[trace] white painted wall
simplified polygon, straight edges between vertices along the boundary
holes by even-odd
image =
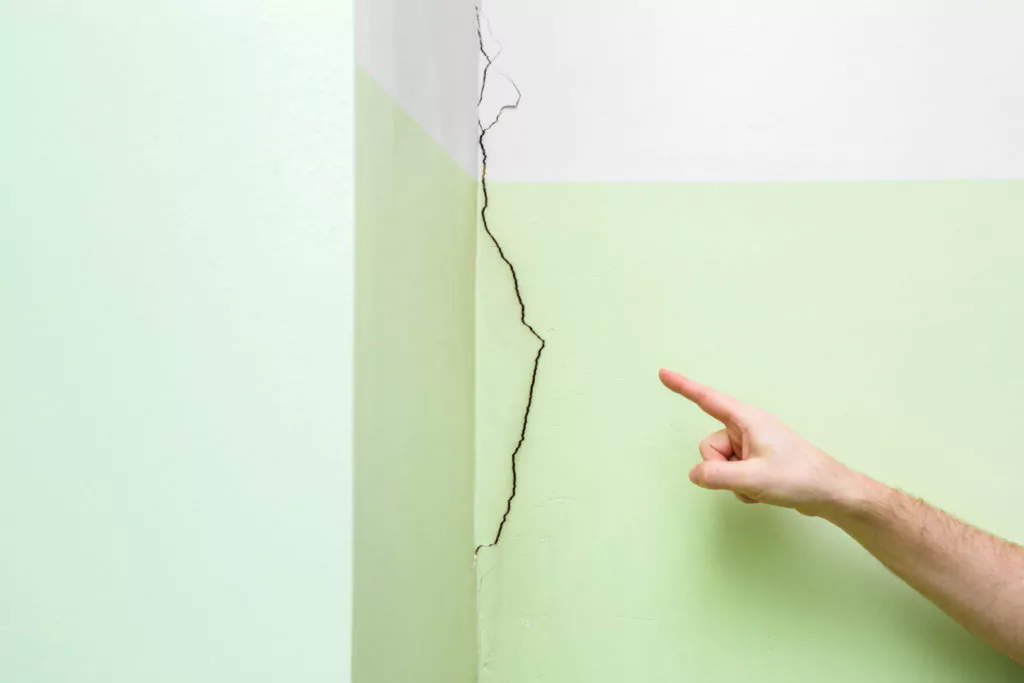
[[[490,179],[516,181],[781,181],[819,180],[1024,178],[1024,5],[1003,0],[969,0],[822,3],[798,0],[767,4],[753,0],[643,0],[627,3],[609,0],[486,0],[485,11],[505,49],[498,66],[517,80],[525,96],[513,123],[493,132]]]

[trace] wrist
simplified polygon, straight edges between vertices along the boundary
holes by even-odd
[[[820,516],[830,522],[841,527],[851,522],[868,520],[884,508],[893,490],[889,487],[867,476],[844,467],[845,472],[839,479],[826,506]]]

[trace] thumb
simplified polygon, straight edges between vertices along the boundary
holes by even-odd
[[[746,493],[751,491],[754,487],[757,463],[747,460],[737,461],[707,461],[697,464],[690,472],[690,480],[697,485],[710,490],[728,490],[738,493]]]

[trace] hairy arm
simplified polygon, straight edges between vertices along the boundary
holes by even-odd
[[[990,535],[920,501],[848,468],[799,436],[771,415],[697,383],[677,373],[663,370],[659,376],[666,387],[685,397],[723,424],[723,428],[704,439],[699,448],[702,459],[689,474],[692,481],[703,488],[732,491],[742,503],[765,503],[794,509],[803,514],[824,518],[847,533],[887,567],[971,632],[1024,666],[1024,548]]]
[[[851,483],[845,493],[839,493],[837,503],[827,507],[821,516],[845,531],[894,573],[970,631],[1024,666],[1024,548],[991,535],[901,492],[851,472]]]

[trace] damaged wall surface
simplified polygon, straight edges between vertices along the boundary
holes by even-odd
[[[620,681],[735,680],[799,681],[1017,680],[1020,668],[986,648],[891,575],[836,529],[787,511],[746,506],[691,486],[686,475],[712,422],[664,390],[655,378],[659,366],[674,367],[778,414],[839,459],[1005,537],[1024,540],[1016,481],[1023,475],[1021,409],[1024,277],[1015,265],[1024,246],[1024,130],[1019,126],[1022,10],[1004,3],[860,3],[843,6],[790,2],[769,12],[748,3],[521,1],[489,0],[483,10],[502,49],[494,70],[515,79],[523,100],[488,137],[489,224],[514,268],[531,323],[547,342],[518,463],[516,497],[499,545],[479,554],[480,680]],[[534,352],[505,263],[493,244],[480,239],[477,269],[477,541],[489,543],[505,508],[510,485],[509,454],[519,438]],[[997,450],[976,441],[990,424],[1003,425]],[[983,406],[961,396],[987,396]]]
[[[1004,1],[818,3],[733,1],[487,0],[480,11],[466,0],[359,0],[353,29],[349,4],[302,0],[284,8],[190,3],[77,12],[18,2],[3,25],[12,70],[11,181],[4,188],[1,304],[11,330],[0,370],[12,389],[0,415],[0,532],[8,552],[0,568],[0,678],[52,682],[329,680],[437,682],[742,680],[795,681],[1017,680],[1019,669],[971,638],[832,528],[786,511],[745,506],[690,486],[686,476],[711,422],[658,385],[657,368],[671,366],[773,411],[842,460],[1008,538],[1024,540],[1019,496],[1024,332],[1019,255],[1024,247],[1023,9]],[[998,449],[978,443],[994,424],[1000,428]]]

